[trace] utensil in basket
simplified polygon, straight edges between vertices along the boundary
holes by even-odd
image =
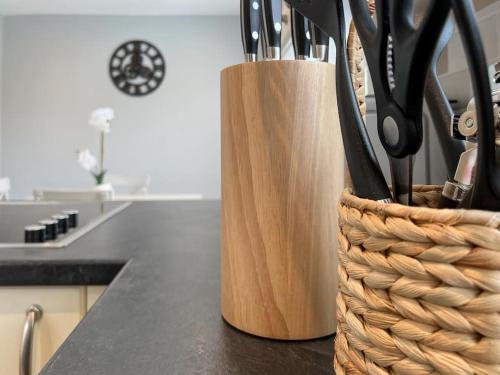
[[[443,195],[440,206],[452,208],[457,206],[460,201],[456,199],[463,191],[463,185],[455,177],[460,159],[465,150],[464,137],[453,131],[457,126],[458,116],[453,111],[446,95],[439,81],[437,71],[437,63],[444,49],[453,35],[454,28],[453,23],[453,19],[449,17],[439,38],[434,55],[432,59],[426,80],[425,93],[425,98],[444,157],[447,170],[448,180],[447,179],[448,193]]]
[[[348,61],[346,41],[347,37],[343,5],[341,0],[313,0],[306,2],[299,0],[287,0],[290,5],[308,18],[328,35],[334,39],[336,48],[336,74],[337,96],[341,129],[346,158],[353,185],[354,190],[358,196],[369,199],[387,202],[392,201],[391,194],[381,170],[366,129],[362,117],[353,86]]]
[[[496,161],[495,132],[495,122],[493,116],[490,84],[485,54],[475,16],[473,5],[467,0],[450,0],[461,38],[470,72],[476,108],[476,118],[478,123],[477,136],[478,150],[476,172],[473,187],[461,203],[459,207],[496,211],[500,210],[500,167]]]
[[[422,108],[426,76],[437,44],[436,35],[440,35],[449,14],[449,4],[445,1],[435,1],[430,3],[419,25],[413,23],[413,1],[407,0],[376,1],[376,25],[372,18],[365,0],[350,0],[354,23],[361,41],[372,79],[377,107],[377,125],[379,137],[389,159],[391,170],[394,201],[411,206],[411,197],[414,156],[420,148],[423,140],[422,121]]]

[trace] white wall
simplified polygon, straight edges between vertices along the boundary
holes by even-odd
[[[457,111],[463,111],[468,102],[473,95],[470,77],[463,47],[457,28],[455,26],[455,32],[447,47],[446,54],[446,59],[441,66],[441,72],[440,79],[449,99],[457,100],[455,107]],[[500,60],[500,1],[483,0],[485,1],[477,1],[478,5],[483,6],[487,3],[492,3],[482,8],[477,12],[477,19],[488,63],[490,64]]]
[[[208,197],[220,197],[219,70],[242,60],[238,17],[124,17],[102,16],[21,16],[16,17],[4,17],[4,41],[2,135],[1,159],[2,174],[11,178],[14,196],[27,196],[36,187],[74,187],[91,186],[92,180],[75,162],[75,152],[78,148],[89,147],[97,154],[97,133],[87,125],[89,113],[96,107],[110,106],[115,109],[116,117],[108,142],[107,167],[111,173],[140,174],[152,174],[151,192],[188,193],[201,193]],[[167,62],[167,74],[162,86],[151,95],[140,98],[127,97],[114,87],[108,76],[108,61],[113,50],[123,42],[135,38],[150,41],[160,49]]]

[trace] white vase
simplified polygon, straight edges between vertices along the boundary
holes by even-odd
[[[108,183],[101,183],[103,184],[99,184],[94,187],[94,190],[104,192],[112,192],[114,191],[112,185]]]

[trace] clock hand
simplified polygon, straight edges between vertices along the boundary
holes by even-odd
[[[144,78],[149,80],[152,75],[152,70],[150,68],[142,66],[139,70],[139,75]]]

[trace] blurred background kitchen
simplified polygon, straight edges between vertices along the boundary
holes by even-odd
[[[244,61],[239,30],[239,1],[161,0],[0,0],[0,197],[4,199],[30,199],[44,191],[85,192],[101,182],[101,188],[128,197],[132,194],[139,195],[144,199],[220,199],[220,132],[219,73],[222,68]],[[164,74],[148,95],[132,95],[114,82],[110,69],[113,54],[122,44],[139,39],[151,44],[163,58]],[[440,79],[456,111],[463,110],[472,95],[466,65],[459,38],[454,37],[439,62]],[[489,63],[500,59],[500,0],[474,0]],[[425,136],[426,142],[418,157],[415,174],[416,182],[441,184],[446,179],[446,169],[435,135],[431,129]],[[111,109],[110,132],[104,134],[104,153],[103,168],[106,172],[102,181],[96,181],[95,175],[100,174],[101,134],[99,128],[89,124],[90,113],[99,108]],[[388,163],[376,136],[374,100],[368,96],[368,126],[382,165],[388,176]],[[289,27],[290,20],[288,6],[283,6],[283,58],[293,58]]]
[[[220,198],[219,71],[226,66],[240,62],[242,56],[238,20],[239,4],[234,0],[199,1],[145,0],[138,1],[108,0],[0,0],[1,77],[0,176],[10,178],[10,199],[29,198],[35,189],[87,189],[95,183],[93,176],[77,163],[77,150],[88,149],[99,160],[99,133],[88,123],[91,112],[100,107],[112,108],[115,113],[105,141],[105,167],[108,176],[139,177],[148,184],[147,192],[151,194],[190,195],[212,198]],[[154,45],[165,59],[165,76],[155,92],[142,96],[127,95],[118,89],[110,78],[109,65],[112,54],[121,44],[132,40],[144,40]]]

